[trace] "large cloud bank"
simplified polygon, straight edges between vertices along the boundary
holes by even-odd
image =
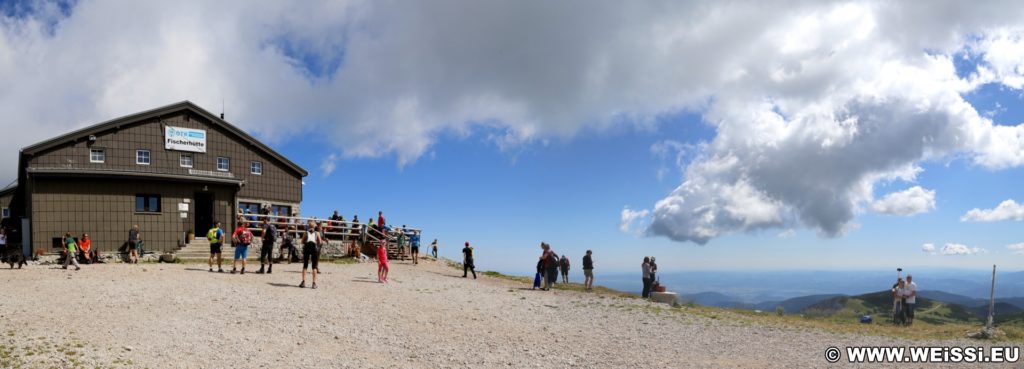
[[[1024,8],[1015,2],[889,1],[772,3],[748,1],[681,2],[541,1],[322,2],[228,1],[134,2],[85,0],[67,9],[54,5],[0,6],[0,113],[10,134],[0,135],[0,170],[12,179],[16,148],[77,126],[187,98],[216,111],[224,99],[229,119],[271,140],[314,134],[332,145],[321,164],[328,174],[339,157],[394,155],[400,163],[412,162],[428,151],[440,134],[466,135],[483,126],[500,148],[621,124],[650,125],[660,116],[685,111],[700,113],[716,135],[695,145],[680,186],[648,209],[623,211],[624,223],[645,224],[644,233],[700,243],[728,233],[805,226],[827,236],[842,235],[865,205],[876,204],[873,187],[880,181],[913,182],[921,160],[959,156],[986,168],[1000,169],[1024,165],[1022,126],[996,126],[962,98],[963,94],[990,82],[1016,89],[1024,88]],[[920,189],[900,196],[882,198],[879,212],[914,215],[934,207],[934,191]],[[959,76],[953,62],[964,55],[978,61],[978,69]]]

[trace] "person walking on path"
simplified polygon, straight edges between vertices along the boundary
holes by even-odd
[[[262,245],[260,255],[260,259],[261,267],[257,274],[264,274],[264,264],[268,265],[266,271],[267,275],[272,273],[273,258],[272,260],[273,252],[273,246],[277,238],[277,234],[278,232],[276,226],[272,224],[265,218],[263,221],[262,234]]]
[[[386,239],[382,239],[379,243],[376,252],[377,252],[378,268],[378,283],[387,283],[388,281],[389,268],[387,248],[387,243]]]
[[[467,240],[464,247],[462,251],[464,258],[463,264],[464,268],[464,273],[463,278],[467,278],[467,272],[472,272],[474,280],[478,278],[477,277],[475,271],[474,257],[473,252],[473,248]]]
[[[594,267],[592,257],[592,251],[587,249],[586,254],[583,258],[583,270],[585,278],[585,289],[591,292],[594,279],[593,272]]]
[[[207,236],[210,246],[210,256],[208,262],[209,272],[214,272],[212,267],[215,259],[218,267],[218,272],[223,273],[222,264],[223,261],[222,256],[222,249],[224,242],[224,232],[219,221],[214,221],[214,227],[207,232]]]
[[[642,277],[643,281],[642,298],[649,298],[652,282],[652,275],[651,262],[650,257],[644,257],[642,265]]]
[[[323,242],[321,230],[320,226],[316,225],[311,222],[307,227],[307,231],[303,240],[303,259],[302,280],[299,286],[301,288],[305,288],[306,274],[311,262],[312,264],[312,283],[311,288],[316,290],[317,286],[318,264],[320,253],[320,248]]]
[[[568,283],[568,277],[570,266],[570,260],[563,254],[559,261],[559,267],[561,274],[562,278],[562,282],[566,284]]]
[[[69,264],[74,264],[76,270],[81,270],[80,266],[77,260],[77,244],[74,238],[72,237],[70,232],[67,232],[64,236],[64,240],[63,242],[66,246],[67,253],[65,259],[63,266],[63,269],[67,269]]]
[[[907,325],[913,325],[916,304],[916,300],[917,286],[913,279],[912,275],[908,274],[906,278],[906,283],[905,287],[906,293],[906,309]]]
[[[241,222],[233,233],[232,239],[235,250],[231,274],[235,274],[237,271],[237,265],[240,260],[242,265],[240,274],[245,274],[245,270],[247,265],[248,248],[253,239],[253,235],[248,228],[249,224],[248,222]]]
[[[133,263],[137,264],[139,256],[138,255],[139,244],[142,239],[140,232],[139,226],[136,224],[129,230],[128,239],[129,259],[129,263]]]
[[[431,249],[432,255],[435,260],[438,258],[438,242],[435,238],[431,244]]]

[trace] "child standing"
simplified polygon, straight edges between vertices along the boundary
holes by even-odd
[[[388,277],[389,269],[387,251],[387,243],[386,239],[382,239],[379,244],[377,249],[378,269],[378,277],[379,283],[388,283]]]
[[[63,269],[67,269],[69,264],[73,263],[77,270],[81,269],[77,260],[77,244],[75,240],[68,231],[64,236],[64,242],[67,249],[67,253],[63,267]]]

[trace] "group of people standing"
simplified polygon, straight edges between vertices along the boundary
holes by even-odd
[[[917,285],[913,280],[913,276],[908,274],[905,280],[899,277],[897,281],[892,287],[891,292],[894,299],[893,304],[893,323],[900,325],[912,325],[915,313],[917,289]]]
[[[302,279],[298,287],[305,288],[307,271],[311,274],[312,280],[311,288],[317,289],[318,262],[322,248],[327,242],[325,227],[321,224],[311,221],[305,226],[305,231],[301,239],[303,259]],[[232,246],[235,248],[231,274],[245,274],[247,265],[248,249],[253,242],[254,236],[250,229],[250,222],[243,217],[231,236]],[[264,219],[261,225],[260,269],[255,273],[260,274],[272,274],[273,262],[273,247],[280,235],[275,225]],[[225,242],[225,233],[221,227],[219,220],[206,234],[210,244],[209,272],[213,272],[213,262],[217,262],[218,272],[223,273],[222,262],[222,248]],[[282,257],[291,257],[295,247],[291,232],[286,232],[281,248]],[[237,269],[240,262],[241,270]],[[295,229],[289,226],[289,231]],[[310,273],[310,263],[313,267]]]
[[[559,274],[562,278],[562,283],[569,283],[568,277],[571,264],[569,258],[565,255],[560,256],[556,254],[549,244],[545,242],[541,242],[540,246],[542,250],[542,254],[539,258],[537,265],[537,272],[535,276],[533,288],[548,291],[558,282]],[[585,279],[584,286],[587,291],[592,290],[594,265],[591,250],[587,250],[582,262]]]

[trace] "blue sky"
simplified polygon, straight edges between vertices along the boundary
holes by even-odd
[[[1024,9],[1014,2],[956,3],[862,1],[797,3],[783,6],[753,2],[513,2],[247,1],[125,2],[121,1],[0,2],[0,129],[0,173],[15,173],[17,148],[89,124],[187,99],[216,112],[224,101],[228,119],[307,168],[304,214],[326,216],[334,209],[366,219],[382,209],[391,222],[424,228],[424,239],[439,238],[444,256],[456,257],[462,241],[476,245],[480,269],[530,273],[543,240],[578,261],[585,249],[594,249],[599,269],[634,272],[643,255],[655,255],[664,270],[888,269],[893,266],[987,268],[993,263],[1020,270],[1024,238],[1018,229],[1024,217],[1021,170],[1024,165]]]

